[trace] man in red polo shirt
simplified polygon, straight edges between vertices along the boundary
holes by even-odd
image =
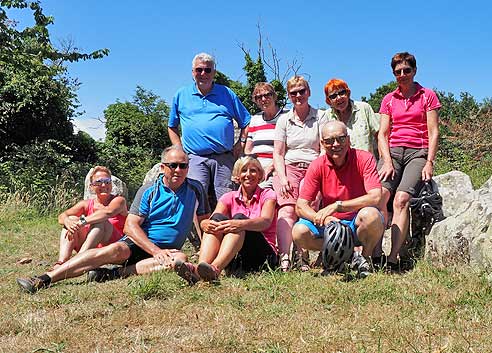
[[[351,148],[346,125],[339,121],[333,121],[326,124],[322,130],[322,138],[321,142],[326,152],[315,160],[308,168],[296,206],[296,211],[300,218],[292,230],[294,242],[303,249],[321,250],[323,242],[324,228],[330,221],[339,221],[349,226],[352,230],[355,246],[363,246],[362,256],[367,260],[371,256],[375,246],[381,239],[384,229],[384,218],[377,207],[381,197],[381,186],[373,155],[368,152]],[[322,203],[320,211],[315,211],[311,206],[311,202],[315,200],[319,191],[322,196]],[[365,261],[359,258],[359,263]]]

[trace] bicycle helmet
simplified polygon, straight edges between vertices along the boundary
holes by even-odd
[[[330,271],[336,271],[346,262],[350,260],[353,253],[354,243],[352,231],[350,227],[339,222],[331,221],[325,228],[322,249],[322,261],[324,269]]]

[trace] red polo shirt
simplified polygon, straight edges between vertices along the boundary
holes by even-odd
[[[338,168],[334,165],[327,155],[323,155],[314,160],[308,169],[304,180],[304,184],[300,191],[300,198],[310,201],[314,201],[318,192],[321,191],[322,197],[322,208],[339,200],[343,201],[356,198],[367,194],[370,189],[381,188],[379,177],[376,168],[376,164],[373,156],[370,152],[349,148],[347,155],[347,159],[344,165]],[[345,212],[332,214],[339,219],[351,220],[356,214],[356,212]]]

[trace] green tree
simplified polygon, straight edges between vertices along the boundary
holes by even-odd
[[[361,97],[361,100],[368,103],[372,107],[375,112],[379,112],[380,106],[384,96],[393,91],[398,87],[398,85],[396,81],[392,81],[377,88],[375,92],[374,93],[370,93],[369,99],[368,100],[365,96]]]
[[[130,196],[134,195],[141,183],[145,174],[153,165],[159,161],[162,150],[171,143],[167,131],[167,122],[170,109],[166,102],[154,93],[137,85],[135,93],[131,102],[117,102],[108,106],[104,113],[106,131],[106,139],[100,150],[100,159],[102,164],[106,165],[120,178],[127,184]]]
[[[78,86],[78,81],[69,78],[64,62],[70,62],[100,58],[108,54],[108,49],[98,50],[88,54],[82,53],[75,49],[64,51],[56,49],[50,41],[48,26],[53,24],[53,17],[44,15],[43,11],[38,1],[30,2],[19,0],[8,1],[1,0],[0,15],[0,151],[5,151],[7,146],[11,144],[22,146],[38,141],[54,139],[68,143],[72,142],[73,127],[70,119],[76,115],[77,101],[75,92]],[[35,25],[18,31],[16,22],[8,18],[5,9],[11,8],[28,9],[32,11]]]

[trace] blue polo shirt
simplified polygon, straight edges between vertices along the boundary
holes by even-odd
[[[199,216],[206,214],[210,212],[206,195],[200,182],[187,178],[178,190],[174,192],[163,183],[162,176],[159,176],[156,182],[143,185],[138,191],[130,209],[130,213],[146,218],[141,226],[151,242],[161,248],[168,248],[181,249],[191,229],[195,212]]]
[[[168,127],[177,127],[181,124],[182,136],[181,141],[186,152],[197,155],[205,155],[213,153],[224,153],[232,150],[234,143],[234,130],[233,119],[237,121],[239,128],[244,128],[249,124],[251,117],[247,110],[233,91],[227,87],[219,84],[213,84],[212,90],[204,97],[197,88],[195,83],[180,89],[174,96],[168,123]]]

